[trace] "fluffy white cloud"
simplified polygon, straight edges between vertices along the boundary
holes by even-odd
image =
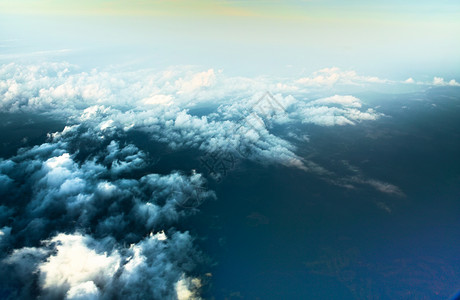
[[[303,123],[311,123],[323,126],[333,126],[337,125],[341,126],[346,125],[354,125],[358,122],[376,120],[382,115],[371,108],[363,109],[361,100],[353,96],[345,95],[347,96],[335,95],[334,96],[320,99],[308,102],[300,102],[296,104],[293,115]]]
[[[389,83],[390,81],[385,79],[381,79],[377,77],[363,76],[359,75],[354,71],[343,71],[336,67],[331,68],[325,68],[313,73],[312,76],[300,78],[296,82],[301,85],[312,86],[330,86],[338,84],[355,85],[363,84],[368,83]]]
[[[164,95],[158,94],[160,95],[153,95],[153,96],[142,99],[141,102],[146,105],[153,105],[151,106],[160,105],[164,105],[168,106],[172,104],[173,98],[173,96],[169,95]]]
[[[99,299],[100,295],[99,289],[97,287],[94,283],[93,281],[87,281],[71,287],[66,294],[65,299],[70,300],[95,300]]]
[[[129,299],[135,298],[150,299],[199,299],[198,291],[201,286],[200,279],[186,276],[184,272],[188,272],[193,268],[190,257],[195,255],[191,236],[187,233],[181,233],[177,232],[168,237],[163,233],[152,234],[127,248],[114,249],[111,239],[96,240],[86,235],[76,234],[59,234],[48,240],[43,241],[43,246],[39,247],[17,249],[4,261],[9,265],[23,270],[23,276],[32,279],[34,274],[38,274],[40,294],[42,298],[89,299],[112,299],[121,295]]]
[[[190,76],[190,75],[185,78],[181,78],[175,81],[175,85],[178,90],[178,94],[185,94],[189,93],[194,92],[204,87],[209,87],[215,83],[215,73],[213,69],[209,69],[208,71],[202,72],[197,73]]]
[[[416,81],[411,77],[400,83],[409,84],[415,84],[425,86],[447,86],[456,87],[460,86],[460,83],[458,82],[454,79],[452,79],[448,81],[444,80],[444,78],[435,76],[431,82],[428,82]]]
[[[139,129],[152,133],[152,138],[166,142],[172,147],[197,147],[206,151],[212,151],[223,147],[236,149],[245,147],[254,159],[275,159],[282,156],[281,164],[289,164],[285,157],[298,161],[298,157],[287,147],[285,142],[264,130],[256,134],[262,139],[258,143],[254,143],[254,132],[250,130],[252,125],[245,122],[239,123],[234,120],[221,121],[217,118],[210,120],[205,117],[196,117],[184,110],[182,104],[194,95],[198,95],[205,101],[213,98],[221,92],[243,92],[238,96],[243,98],[252,91],[242,91],[239,82],[253,82],[243,79],[220,79],[218,86],[215,72],[210,70],[193,74],[187,73],[177,79],[177,72],[144,77],[145,74],[113,74],[109,76],[105,72],[77,73],[68,69],[72,67],[65,65],[65,71],[58,72],[59,65],[43,65],[33,68],[23,66],[11,65],[4,67],[3,74],[6,78],[2,83],[16,92],[6,91],[0,105],[3,110],[15,111],[19,110],[34,111],[50,110],[51,113],[85,121],[100,129],[100,138],[117,128],[129,129]],[[236,136],[228,136],[242,126]]]
[[[411,77],[407,79],[403,82],[409,84],[414,84],[415,82],[415,80]]]
[[[180,300],[193,300],[202,299],[196,294],[197,288],[201,287],[201,283],[199,279],[197,278],[186,278],[184,275],[176,284],[175,288],[176,290],[177,299]]]
[[[202,72],[194,72],[189,69],[172,69],[162,72],[152,72],[148,70],[142,70],[134,72],[101,71],[81,72],[77,67],[63,63],[46,63],[32,66],[13,64],[3,65],[0,69],[0,109],[10,111],[24,110],[29,111],[59,110],[59,114],[64,115],[75,114],[75,110],[80,110],[96,105],[105,105],[124,110],[135,109],[151,109],[157,106],[172,106],[188,107],[199,102],[211,102],[231,103],[235,100],[249,99],[254,95],[268,90],[274,93],[286,93],[309,92],[303,87],[308,86],[318,86],[339,84],[354,85],[365,83],[389,83],[390,81],[374,77],[362,76],[353,71],[343,71],[337,68],[328,68],[315,72],[312,76],[299,79],[273,78],[262,77],[258,78],[230,77],[224,76],[221,71],[216,72],[212,69]]]
[[[449,81],[445,81],[443,78],[439,77],[434,77],[432,84],[436,86],[460,86],[460,83],[453,79]]]
[[[334,95],[334,96],[323,98],[309,102],[309,105],[319,105],[338,104],[347,107],[355,107],[360,108],[362,105],[360,99],[350,95]]]
[[[98,253],[93,249],[89,249],[86,244],[88,238],[78,234],[74,235],[60,234],[45,243],[56,243],[55,249],[56,254],[52,255],[43,263],[39,265],[38,270],[40,273],[41,286],[46,294],[64,294],[70,291],[70,296],[74,296],[84,288],[88,291],[88,283],[92,283],[92,286],[103,286],[112,279],[119,267],[121,259],[119,254],[115,252],[110,255],[106,253]],[[91,287],[90,292],[94,293]]]

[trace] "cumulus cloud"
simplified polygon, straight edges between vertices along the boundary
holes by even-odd
[[[196,293],[197,289],[201,286],[201,283],[199,279],[195,278],[190,278],[182,277],[176,284],[176,291],[177,299],[180,300],[193,300],[200,299],[198,295]]]
[[[358,85],[368,83],[390,83],[390,81],[386,79],[381,79],[377,77],[367,76],[363,76],[359,75],[354,71],[344,71],[336,67],[330,68],[325,68],[313,73],[311,76],[298,79],[296,82],[301,85],[312,86],[330,86],[338,84],[354,85]]]
[[[152,234],[127,248],[117,247],[109,237],[99,241],[86,235],[77,234],[60,234],[42,242],[43,246],[16,249],[4,262],[12,268],[28,270],[22,275],[33,281],[36,275],[41,297],[49,299],[111,299],[122,296],[129,299],[198,299],[197,292],[201,286],[199,278],[186,276],[184,272],[190,272],[193,267],[191,258],[196,254],[189,234],[176,232],[167,238],[163,233]]]
[[[199,90],[200,88],[207,87],[211,86],[215,81],[215,73],[213,69],[209,69],[208,71],[202,72],[197,73],[187,77],[176,80],[175,84],[178,89],[178,94],[185,94]]]
[[[358,122],[376,120],[383,114],[377,112],[372,108],[362,109],[362,104],[361,100],[353,96],[345,95],[346,96],[335,95],[334,96],[320,99],[308,102],[302,102],[297,104],[294,114],[302,123],[311,123],[323,126],[333,126],[337,125],[341,126],[346,125],[354,125]]]
[[[79,284],[70,288],[66,294],[65,299],[82,300],[99,299],[100,295],[99,290],[93,281],[88,281]]]
[[[356,85],[364,83],[390,83],[390,81],[373,77],[359,75],[354,71],[344,71],[337,68],[326,68],[313,73],[312,76],[299,79],[273,78],[262,77],[258,78],[232,77],[225,76],[221,71],[209,70],[195,72],[189,69],[170,69],[163,72],[153,72],[149,70],[140,70],[133,72],[113,71],[109,72],[93,70],[89,72],[81,72],[78,67],[64,63],[46,63],[35,65],[23,65],[11,63],[0,67],[0,109],[8,111],[41,111],[53,109],[59,109],[60,115],[69,115],[95,105],[106,105],[126,111],[133,108],[142,109],[151,109],[157,106],[176,106],[187,107],[200,102],[219,101],[223,103],[231,103],[235,100],[248,100],[255,94],[267,91],[274,93],[287,93],[306,92],[305,86],[319,86],[339,84],[350,85]]]
[[[88,238],[81,235],[74,235],[60,234],[45,243],[56,243],[55,249],[56,254],[48,257],[47,260],[39,265],[38,270],[40,274],[40,285],[46,294],[67,294],[72,297],[79,296],[97,295],[98,288],[95,286],[104,286],[115,274],[119,267],[121,257],[116,253],[109,255],[106,253],[97,253],[95,250],[87,248],[85,239]]]
[[[177,299],[176,286],[181,280],[190,282],[189,274],[202,257],[194,247],[193,239],[188,233],[175,230],[173,226],[186,216],[195,213],[193,209],[183,209],[179,202],[189,195],[197,195],[203,199],[215,198],[214,193],[204,188],[205,180],[201,174],[184,175],[178,172],[162,175],[143,171],[148,165],[149,156],[134,145],[115,138],[117,132],[111,132],[111,138],[101,139],[98,133],[101,129],[93,129],[83,124],[67,127],[61,132],[50,135],[50,142],[20,150],[16,156],[0,161],[0,173],[9,186],[9,190],[0,191],[4,206],[0,207],[0,222],[10,224],[0,229],[0,248],[14,250],[1,253],[0,274],[4,279],[10,273],[9,281],[0,283],[0,293],[11,299],[27,299],[40,297],[47,299],[112,299],[121,295],[127,298]],[[194,288],[190,285],[190,295],[196,295],[199,285]]]
[[[428,82],[416,81],[411,77],[402,82],[402,83],[407,84],[427,85],[430,86],[445,86],[456,87],[460,86],[460,83],[459,83],[454,79],[447,81],[444,78],[435,76],[432,81]]]
[[[222,90],[227,91],[236,87],[242,79],[238,79],[225,88],[225,83],[233,80],[224,80],[214,90],[219,91],[209,93],[209,88],[216,86],[216,74],[212,69],[194,74],[187,73],[178,78],[175,72],[142,78],[142,74],[114,74],[110,76],[104,72],[79,73],[67,65],[62,65],[63,70],[59,71],[58,64],[42,65],[33,68],[11,64],[3,67],[2,93],[1,109],[8,111],[28,111],[39,112],[44,111],[72,119],[78,118],[98,129],[100,138],[118,128],[126,130],[139,129],[150,133],[153,139],[168,143],[172,148],[183,147],[196,147],[209,152],[221,147],[232,148],[248,148],[252,158],[271,159],[281,157],[281,163],[298,159],[284,141],[266,131],[261,131],[259,143],[253,143],[254,133],[247,122],[238,123],[234,120],[221,121],[217,118],[197,117],[189,114],[182,104],[195,95],[202,95],[202,100],[212,99]],[[230,137],[229,133],[234,133],[234,128],[241,128],[236,135]]]
[[[415,80],[411,77],[407,79],[403,82],[409,84],[414,84],[415,82]]]
[[[158,94],[157,95],[153,95],[150,97],[145,98],[141,100],[143,104],[148,105],[153,105],[151,106],[158,105],[164,105],[168,106],[172,104],[173,98],[174,97],[170,95],[166,95]]]
[[[306,169],[306,164],[295,153],[295,146],[272,133],[271,125],[291,122],[310,123],[323,126],[352,125],[364,121],[375,120],[381,115],[371,108],[363,109],[359,99],[350,95],[336,95],[312,101],[299,100],[292,96],[283,97],[279,94],[265,96],[261,90],[274,85],[263,80],[253,80],[245,78],[227,78],[211,69],[204,72],[195,73],[187,71],[172,70],[154,75],[147,75],[141,71],[134,73],[109,75],[103,72],[78,73],[72,66],[62,65],[63,70],[59,72],[59,65],[53,64],[29,68],[23,66],[9,65],[4,67],[4,74],[9,76],[4,85],[14,86],[16,91],[15,95],[8,95],[2,103],[4,109],[12,111],[23,109],[41,110],[47,108],[61,115],[69,114],[69,118],[77,122],[86,122],[94,129],[91,133],[102,139],[120,129],[125,131],[140,130],[148,133],[154,140],[166,143],[173,149],[191,147],[207,152],[222,151],[238,154],[244,152],[246,158],[266,162],[275,162],[290,166]],[[377,78],[358,76],[355,72],[329,68],[314,73],[317,82],[337,82],[352,84],[358,81],[377,82]],[[216,112],[205,116],[194,116],[185,107],[189,102],[213,100],[217,97],[223,100]],[[113,169],[121,170],[129,164],[135,164],[141,162],[133,157],[131,161],[122,163],[114,162]],[[236,97],[232,101],[224,100],[230,97]],[[24,77],[30,77],[32,81],[26,81]],[[26,90],[29,95],[21,96]],[[62,134],[71,132],[64,130]]]
[[[323,98],[309,102],[310,105],[327,104],[338,104],[347,107],[355,107],[360,108],[362,105],[361,100],[353,96],[349,95],[343,95],[345,96],[339,95],[334,95],[334,96]]]
[[[460,86],[460,83],[453,79],[449,81],[445,81],[443,78],[439,77],[434,77],[432,84],[436,86]]]

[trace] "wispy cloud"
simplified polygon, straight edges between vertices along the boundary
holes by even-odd
[[[31,58],[44,57],[46,58],[52,56],[56,56],[68,54],[74,51],[75,50],[69,49],[60,49],[58,50],[36,51],[32,52],[18,53],[4,54],[0,54],[0,60],[9,61],[18,59],[23,58]]]

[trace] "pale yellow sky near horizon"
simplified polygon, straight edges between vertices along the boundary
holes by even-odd
[[[305,19],[337,18],[348,19],[367,19],[378,18],[395,20],[404,18],[413,20],[423,18],[441,18],[455,21],[460,14],[460,5],[451,0],[440,0],[435,5],[426,0],[417,1],[412,0],[402,3],[394,0],[380,1],[373,1],[351,0],[346,2],[335,0],[301,0],[297,1],[287,0],[188,0],[81,0],[77,1],[67,0],[0,0],[0,8],[1,14],[64,15],[104,15],[159,16],[177,16],[202,17],[209,16],[252,17],[294,19],[298,18]]]

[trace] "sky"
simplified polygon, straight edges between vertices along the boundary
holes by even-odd
[[[78,64],[96,67],[107,65],[131,65],[155,67],[164,67],[174,65],[196,65],[221,69],[233,75],[272,75],[285,76],[307,73],[326,67],[337,67],[351,69],[371,75],[401,79],[411,77],[423,79],[439,76],[459,78],[460,62],[460,5],[455,1],[371,1],[264,1],[183,1],[147,1],[143,0],[95,1],[9,1],[1,0],[0,5],[1,17],[0,24],[0,59],[34,55],[56,55]]]

